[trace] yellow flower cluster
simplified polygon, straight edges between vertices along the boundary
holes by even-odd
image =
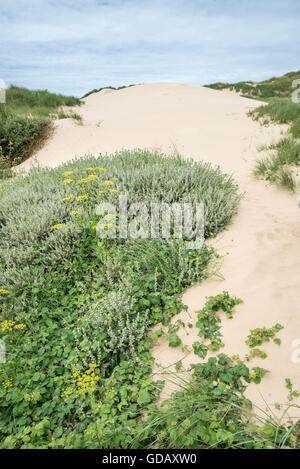
[[[13,383],[11,378],[10,378],[6,379],[6,380],[2,382],[3,387],[6,389],[12,386]]]
[[[99,432],[96,425],[94,423],[90,423],[86,429],[85,432],[86,436],[91,436],[96,434],[99,441],[99,438],[105,438],[106,434],[105,432],[101,431]]]
[[[63,224],[57,224],[55,225],[54,225],[50,228],[53,229],[58,229],[62,228]]]
[[[80,201],[89,199],[88,198],[88,195],[86,194],[82,195],[76,197],[76,201]]]
[[[0,293],[5,294],[9,293],[8,290],[4,289],[0,289]]]
[[[60,200],[62,201],[67,201],[72,199],[73,198],[73,194],[72,194],[69,196],[65,197]]]
[[[64,388],[61,394],[61,398],[66,399],[68,399],[73,393],[73,387],[71,386],[66,387],[68,388]]]
[[[2,322],[0,328],[1,326],[1,332],[12,331],[13,329],[18,330],[24,330],[26,327],[27,326],[23,323],[16,324],[16,322],[14,321],[6,320]]]
[[[118,394],[116,393],[118,392],[116,392],[114,387],[112,387],[112,388],[108,390],[104,393],[105,397],[107,397],[111,399]]]
[[[69,213],[73,216],[78,215],[80,215],[80,212],[78,211],[74,210]]]
[[[68,179],[64,179],[63,182],[64,183],[69,184],[73,182],[73,179],[67,178]]]
[[[82,170],[83,172],[86,171],[96,171],[94,170],[103,171],[107,171],[107,169],[106,168],[98,167],[88,167],[90,168],[86,168]]]
[[[97,382],[101,379],[97,374],[96,376],[95,369],[99,366],[95,363],[90,363],[88,369],[82,374],[79,369],[76,368],[72,369],[71,376],[71,380],[73,384],[63,389],[61,396],[63,398],[68,398],[72,395],[81,397],[88,393],[92,393],[95,391]]]
[[[66,171],[64,174],[64,176],[68,176],[73,174],[75,172],[71,170],[70,171]]]
[[[113,185],[114,183],[114,182],[110,180],[105,180],[107,181],[103,181],[103,182],[99,184],[104,185]]]
[[[1,323],[1,332],[12,331],[14,327],[15,323],[15,321],[6,320]]]
[[[85,395],[86,393],[90,393],[94,392],[96,388],[96,384],[100,379],[100,377],[95,374],[95,369],[97,368],[97,364],[92,362],[89,366],[88,370],[82,375],[77,378],[78,394],[81,396]]]
[[[27,326],[23,323],[21,323],[14,326],[16,327],[13,327],[17,330],[24,330],[26,327]]]
[[[77,184],[83,184],[91,182],[97,179],[98,179],[98,175],[92,174],[91,174],[85,178],[81,179],[82,180],[77,181]]]

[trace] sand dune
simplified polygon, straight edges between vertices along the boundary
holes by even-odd
[[[186,156],[220,165],[222,169],[233,174],[245,194],[239,213],[231,226],[213,241],[219,253],[226,254],[221,272],[225,280],[215,277],[191,288],[184,294],[184,301],[190,309],[180,317],[196,323],[196,312],[204,305],[206,295],[215,295],[224,290],[242,298],[244,303],[238,306],[233,320],[223,319],[222,332],[226,346],[222,351],[229,354],[239,354],[242,359],[249,350],[244,343],[251,328],[272,326],[279,321],[285,328],[277,335],[283,340],[280,347],[272,342],[260,347],[268,353],[266,360],[256,359],[248,364],[262,367],[272,371],[263,379],[262,384],[249,386],[248,394],[258,406],[265,407],[265,400],[271,407],[276,402],[287,402],[287,392],[284,381],[287,376],[299,388],[300,363],[292,359],[293,341],[300,338],[300,251],[299,247],[300,231],[300,211],[297,204],[297,197],[253,179],[250,172],[258,155],[257,147],[279,138],[285,127],[276,126],[262,127],[247,116],[247,111],[261,103],[233,94],[190,85],[161,83],[137,86],[117,91],[105,90],[87,97],[83,106],[75,111],[83,116],[83,126],[70,119],[56,121],[54,135],[35,156],[20,166],[28,169],[35,161],[42,166],[53,166],[84,154],[110,153],[123,148],[156,148],[168,153],[176,151]],[[158,346],[152,350],[156,360],[169,370],[176,361],[182,359],[185,367],[199,359],[192,353],[183,353],[179,349],[170,349],[163,337]],[[197,329],[183,329],[179,333],[184,344],[191,345],[197,338]],[[156,376],[160,375],[158,367]]]

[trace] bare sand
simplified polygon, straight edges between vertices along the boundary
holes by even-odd
[[[35,162],[42,166],[54,166],[85,154],[110,153],[123,148],[131,149],[136,147],[158,149],[170,154],[176,151],[186,157],[208,161],[233,174],[245,196],[241,203],[240,210],[233,223],[212,242],[220,254],[226,254],[220,272],[224,278],[213,277],[187,290],[183,297],[184,303],[188,305],[188,313],[184,312],[175,318],[195,324],[197,317],[196,311],[203,307],[206,296],[218,294],[224,290],[243,299],[243,304],[237,306],[233,321],[222,316],[223,341],[227,345],[220,351],[230,355],[239,354],[241,358],[250,351],[245,342],[250,329],[261,327],[270,327],[279,322],[285,328],[277,334],[282,341],[281,347],[271,342],[259,347],[267,352],[268,357],[264,360],[258,358],[249,362],[249,366],[260,366],[271,371],[259,385],[251,384],[246,393],[262,410],[268,406],[273,412],[275,403],[286,404],[288,391],[285,387],[285,378],[290,378],[296,389],[300,388],[300,213],[297,203],[297,197],[253,178],[251,174],[255,159],[263,155],[257,151],[258,146],[278,140],[287,127],[271,125],[265,128],[247,116],[247,111],[261,104],[257,101],[243,98],[233,93],[217,91],[202,87],[180,84],[159,83],[137,86],[117,91],[105,90],[85,98],[85,104],[76,110],[83,118],[83,126],[70,119],[56,121],[54,135],[35,156],[20,166],[26,170]],[[186,327],[181,329],[178,334],[188,347],[184,353],[178,348],[169,348],[164,337],[152,351],[157,363],[154,369],[154,375],[157,380],[174,369],[174,364],[181,359],[185,369],[191,364],[202,360],[192,353],[192,343],[197,340],[197,328],[190,329]],[[171,383],[167,383],[164,392],[166,397],[173,388]]]

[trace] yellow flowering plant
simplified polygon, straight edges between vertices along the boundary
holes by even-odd
[[[91,362],[86,371],[82,373],[78,368],[73,368],[71,371],[71,375],[69,379],[70,384],[62,390],[61,394],[61,398],[66,399],[73,397],[83,397],[87,394],[92,394],[96,391],[97,384],[100,379],[99,373],[98,372],[99,366],[96,362]]]
[[[14,330],[22,331],[23,330],[27,327],[26,326],[24,323],[17,323],[14,321],[8,320],[6,320],[0,323],[0,331],[4,333],[7,332],[11,332]]]

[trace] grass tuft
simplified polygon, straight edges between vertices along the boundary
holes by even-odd
[[[254,171],[254,176],[261,177],[270,182],[278,184],[291,191],[296,190],[296,183],[292,172],[291,167],[300,166],[300,142],[297,141],[290,137],[283,137],[278,143],[270,145],[267,149],[271,151],[270,155],[257,161]]]

